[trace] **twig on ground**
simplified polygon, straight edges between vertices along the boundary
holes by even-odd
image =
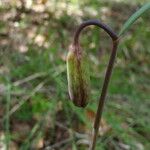
[[[13,83],[13,86],[18,86],[29,81],[33,80],[37,78],[42,77],[48,74],[46,73],[48,72],[38,72],[40,73],[36,73],[29,76],[23,79],[17,81]]]
[[[66,139],[61,141],[50,146],[48,146],[43,150],[53,150],[54,148],[58,148],[67,143],[71,142],[73,139],[74,138],[68,138]]]

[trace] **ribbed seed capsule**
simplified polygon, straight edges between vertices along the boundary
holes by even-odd
[[[83,52],[79,54],[75,51],[75,47],[68,52],[67,61],[67,71],[68,85],[69,95],[74,104],[79,107],[85,107],[87,104],[89,99],[90,89],[90,79],[89,70],[88,61],[86,56]]]

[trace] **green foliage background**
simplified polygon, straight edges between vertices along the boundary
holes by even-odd
[[[68,51],[68,47],[72,41],[73,35],[76,28],[82,21],[93,18],[99,19],[109,25],[118,33],[123,24],[145,1],[133,1],[111,0],[103,1],[97,0],[93,1],[87,0],[80,1],[76,0],[68,1],[46,1],[42,0],[38,3],[34,2],[30,5],[12,2],[6,3],[0,2],[0,91],[0,132],[6,136],[4,141],[8,150],[11,142],[16,143],[18,149],[39,149],[35,147],[41,138],[45,142],[45,146],[54,145],[59,141],[64,140],[66,136],[70,141],[60,146],[61,150],[78,149],[87,149],[84,142],[79,146],[78,142],[82,139],[87,139],[75,134],[80,133],[88,136],[92,129],[92,123],[87,116],[87,111],[96,112],[98,100],[111,48],[111,42],[107,35],[102,31],[95,27],[88,28],[82,33],[81,42],[82,47],[88,54],[90,63],[91,77],[91,100],[85,111],[74,106],[69,100],[67,83],[65,58]],[[150,46],[149,42],[150,36],[150,17],[149,12],[141,17],[132,27],[130,31],[121,39],[119,47],[116,61],[108,92],[107,100],[103,115],[103,118],[111,128],[111,131],[98,137],[97,150],[113,149],[117,150],[121,149],[146,150],[150,150],[150,110],[150,82],[149,78],[150,72]],[[62,130],[56,128],[61,124],[65,127],[65,132],[63,136]],[[15,128],[16,125],[23,125],[22,129]],[[61,134],[61,139],[57,136]],[[23,128],[28,127],[27,131]]]

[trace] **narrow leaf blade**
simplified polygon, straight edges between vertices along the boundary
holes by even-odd
[[[144,5],[137,11],[126,21],[121,30],[119,34],[119,36],[123,35],[132,25],[136,20],[148,10],[150,10],[150,2],[148,3],[147,3]]]

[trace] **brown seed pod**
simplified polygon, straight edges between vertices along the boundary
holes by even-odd
[[[68,85],[69,95],[74,104],[79,107],[85,107],[87,104],[89,99],[90,89],[90,80],[89,67],[87,58],[85,53],[81,52],[82,51],[77,51],[75,46],[71,49],[69,50],[67,58],[67,73]]]

